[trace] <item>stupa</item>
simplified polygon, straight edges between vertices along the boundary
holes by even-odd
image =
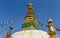
[[[48,32],[47,32],[40,30],[39,31],[39,26],[38,19],[37,21],[35,14],[34,16],[34,12],[33,9],[34,11],[33,4],[32,3],[28,3],[30,4],[26,7],[28,7],[28,12],[22,25],[22,31],[16,32],[11,36],[10,34],[10,37],[6,36],[9,38],[56,38],[56,34],[53,26],[53,22],[52,19],[49,19],[48,22],[48,28],[49,26],[48,30],[49,28]]]

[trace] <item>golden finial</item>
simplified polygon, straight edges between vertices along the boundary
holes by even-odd
[[[53,21],[50,17],[50,19],[48,19],[48,24],[49,26],[53,26]]]
[[[30,3],[29,2],[28,9],[33,9],[33,5],[34,4]]]
[[[50,18],[48,21],[49,22],[47,23],[52,22],[54,21]]]
[[[13,28],[11,27],[9,27],[9,29],[5,38],[12,38],[11,31]]]
[[[49,18],[48,23],[49,28],[47,29],[49,29],[48,34],[51,35],[55,35],[55,30],[53,26],[53,21],[54,20],[50,19]]]
[[[47,20],[49,21],[54,21],[51,19],[51,18]]]
[[[32,5],[32,3],[29,3],[29,5]]]

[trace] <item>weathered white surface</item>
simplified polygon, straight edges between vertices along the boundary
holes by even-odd
[[[25,31],[20,31],[13,34],[12,37],[15,38],[48,38],[50,36],[47,34],[48,33],[40,30],[23,30]]]

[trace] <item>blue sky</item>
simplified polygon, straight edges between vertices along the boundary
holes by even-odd
[[[2,27],[0,27],[0,37],[3,38],[4,38],[6,33],[7,33],[9,25],[10,26],[11,26],[15,29],[12,30],[12,34],[16,32],[16,31],[20,31],[21,29],[22,24],[21,26],[22,22],[23,23],[25,15],[26,15],[27,11],[27,5],[31,2],[28,0],[0,0],[0,22],[4,22],[3,23],[7,21],[5,20],[11,20],[12,18],[17,16],[18,17],[19,17],[18,21],[17,19],[15,23],[10,25],[11,24],[5,25]],[[47,24],[47,20],[50,18],[52,18],[54,22],[54,26],[59,27],[60,27],[60,0],[31,0],[31,1],[34,6],[34,13],[39,21],[40,22],[46,25]],[[43,30],[46,31],[48,30],[44,30],[48,28],[44,27],[39,27]],[[58,32],[57,30],[57,36],[59,36],[60,34],[59,30]],[[2,31],[3,29],[3,33]]]

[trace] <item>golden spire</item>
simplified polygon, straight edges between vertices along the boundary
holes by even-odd
[[[30,3],[29,2],[28,9],[33,9],[33,5],[34,4]]]
[[[49,29],[48,33],[50,36],[50,38],[56,38],[56,34],[55,30],[53,26],[53,20],[51,19],[48,20],[48,25]]]
[[[32,3],[28,3],[30,4],[26,7],[28,7],[28,12],[25,18],[25,20],[23,24],[23,26],[24,26],[29,23],[33,23],[38,24],[38,22],[35,15],[34,16],[33,9],[33,4]],[[32,27],[28,27],[28,29],[31,29],[29,28],[34,29],[33,25]]]

